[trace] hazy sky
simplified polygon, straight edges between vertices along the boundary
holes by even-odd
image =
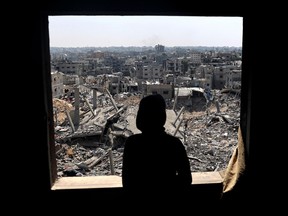
[[[154,46],[158,44],[166,46],[231,46],[242,47],[243,17],[209,17],[169,16],[49,16],[49,25],[50,47],[85,47],[89,46],[96,47],[121,46]]]

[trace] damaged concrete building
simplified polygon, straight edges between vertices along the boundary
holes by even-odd
[[[55,119],[55,140],[57,148],[58,176],[78,176],[117,175],[121,176],[122,160],[122,155],[125,139],[132,134],[141,132],[136,127],[136,120],[135,119],[140,99],[145,95],[159,93],[163,95],[167,103],[167,121],[165,125],[166,131],[170,134],[179,137],[184,143],[191,160],[191,169],[194,171],[212,171],[225,169],[233,151],[237,143],[237,129],[239,124],[240,102],[239,95],[231,94],[227,92],[214,91],[214,95],[207,97],[203,88],[195,87],[181,87],[173,89],[173,85],[156,83],[150,83],[146,81],[143,85],[143,92],[133,94],[129,93],[111,94],[109,90],[105,88],[99,91],[99,89],[80,86],[74,89],[74,97],[72,101],[65,101],[59,106],[59,100],[54,100]],[[113,160],[113,168],[111,171],[111,161]],[[64,122],[63,116],[67,116]],[[94,165],[89,167],[90,162]],[[83,150],[87,148],[86,152]]]

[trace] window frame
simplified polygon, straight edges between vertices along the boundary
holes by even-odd
[[[43,11],[40,13],[41,29],[41,51],[43,88],[44,96],[44,104],[47,139],[46,146],[48,154],[48,159],[50,182],[50,189],[53,190],[64,189],[69,190],[73,189],[94,188],[102,188],[119,187],[119,179],[114,182],[106,176],[94,178],[94,184],[92,185],[90,181],[80,183],[73,188],[73,182],[77,177],[60,177],[60,182],[57,173],[56,153],[55,149],[53,111],[52,96],[51,74],[50,61],[49,28],[49,16],[58,15],[107,15],[106,12],[99,13],[88,11],[89,12],[81,11],[76,12],[54,11]],[[250,137],[250,130],[251,90],[251,76],[247,72],[245,56],[245,37],[243,37],[242,54],[241,96],[240,119],[240,125],[245,147],[245,157],[248,163],[249,161]],[[205,185],[222,184],[223,173],[217,172],[205,172],[193,173],[192,171],[193,179],[193,184],[200,185]],[[243,18],[243,35],[245,35],[245,16],[239,16]],[[109,182],[110,180],[112,184],[103,184],[103,179],[105,179]],[[69,183],[64,183],[67,179]],[[163,16],[168,14],[159,14]],[[71,179],[70,184],[68,179]],[[121,13],[117,13],[119,16]],[[86,177],[78,177],[82,178]]]

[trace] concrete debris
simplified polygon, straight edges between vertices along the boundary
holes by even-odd
[[[56,98],[53,98],[53,102],[54,120],[54,124],[57,125],[61,125],[66,121],[67,121],[66,115],[66,111],[70,112],[73,108],[72,104],[64,100]]]
[[[119,94],[114,96],[102,94],[97,97],[97,108],[91,110],[92,99],[88,97],[80,106],[80,125],[76,127],[74,132],[70,126],[65,112],[69,111],[73,120],[73,106],[68,102],[61,100],[53,99],[53,105],[57,111],[57,124],[55,124],[55,138],[57,166],[57,170],[58,176],[85,176],[108,175],[114,174],[120,176],[122,171],[122,158],[125,140],[132,134],[141,132],[136,128],[136,117],[139,103],[142,96],[141,94]],[[237,144],[238,138],[238,129],[240,121],[240,94],[234,92],[213,90],[201,98],[197,97],[192,99],[192,106],[188,107],[179,101],[177,104],[167,100],[167,120],[165,126],[167,133],[174,135],[180,138],[185,146],[190,162],[192,172],[203,172],[221,170],[225,169]]]

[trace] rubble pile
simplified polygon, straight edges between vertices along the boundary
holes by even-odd
[[[141,94],[118,94],[113,97],[115,103],[120,106],[116,109],[111,102],[107,101],[105,105],[97,107],[95,111],[95,115],[88,111],[83,114],[78,130],[72,133],[69,124],[64,126],[57,125],[55,128],[55,139],[58,176],[85,176],[108,175],[116,175],[121,176],[122,168],[122,157],[126,138],[132,134],[140,132],[135,125],[135,120],[139,102],[141,98]],[[226,168],[238,141],[238,129],[240,121],[240,95],[232,92],[227,92],[215,91],[214,100],[206,103],[201,100],[197,107],[192,107],[192,110],[185,107],[181,113],[182,104],[175,105],[175,115],[173,110],[168,110],[167,121],[171,118],[165,127],[167,132],[180,138],[185,146],[190,162],[192,172],[220,171]],[[178,114],[179,118],[173,127],[172,123]],[[178,123],[181,124],[174,135]],[[100,96],[97,100],[101,100]]]
[[[72,104],[69,103],[64,100],[56,98],[53,98],[53,108],[56,114],[56,116],[54,113],[54,122],[57,122],[57,124],[61,125],[65,122],[66,118],[66,111],[69,112],[73,109],[73,108]]]

